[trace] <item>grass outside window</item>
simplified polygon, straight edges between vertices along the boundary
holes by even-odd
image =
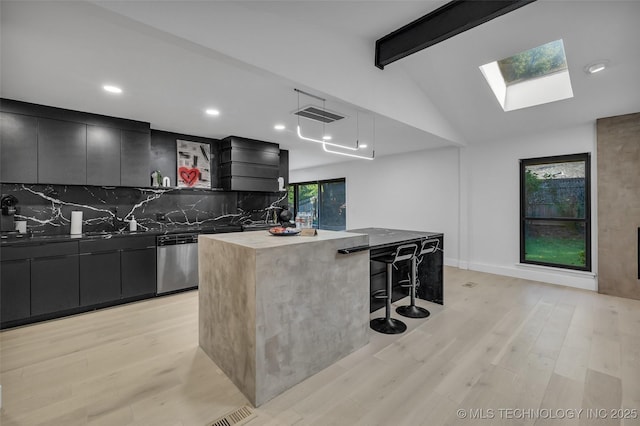
[[[521,192],[521,221],[520,262],[571,269],[591,271],[590,220],[590,193],[589,154],[578,154],[568,156],[550,157],[521,160],[520,174]]]

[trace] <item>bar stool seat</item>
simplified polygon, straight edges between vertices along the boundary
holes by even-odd
[[[410,292],[410,304],[405,306],[401,306],[396,309],[396,311],[399,315],[411,318],[426,318],[431,314],[427,309],[417,306],[415,302],[416,291],[420,284],[418,276],[418,266],[424,259],[425,255],[435,252],[439,246],[439,239],[424,239],[421,243],[419,252],[412,259],[412,264],[410,280],[404,280],[399,283],[403,287],[408,287]]]
[[[376,261],[384,262],[386,265],[386,289],[375,292],[372,297],[381,299],[385,299],[385,317],[380,318],[376,318],[370,321],[370,327],[374,330],[386,334],[399,334],[405,332],[407,327],[405,323],[397,319],[391,318],[392,286],[393,288],[393,269],[397,269],[397,263],[414,259],[418,248],[416,244],[406,244],[397,247],[395,251],[392,255],[373,259]]]

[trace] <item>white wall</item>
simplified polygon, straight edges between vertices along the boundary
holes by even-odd
[[[298,182],[345,177],[347,181],[347,228],[380,227],[443,232],[445,236],[445,264],[463,268],[592,290],[597,290],[596,270],[597,262],[597,225],[595,135],[595,125],[591,123],[568,129],[541,132],[533,137],[508,139],[465,148],[449,148],[422,151],[379,158],[373,161],[355,161],[314,168],[291,171],[291,182]],[[593,273],[519,264],[519,160],[524,158],[591,152],[592,246]]]
[[[547,132],[543,130],[534,137],[510,139],[464,148],[461,167],[469,170],[469,181],[462,185],[462,196],[468,198],[468,207],[461,212],[461,220],[468,222],[468,259],[462,259],[463,263],[467,262],[470,269],[594,290],[596,290],[596,280],[593,274],[532,266],[519,265],[519,159],[588,152],[592,153],[591,169],[592,173],[592,251],[596,253],[596,219],[597,207],[595,193],[596,184],[595,133],[595,127],[592,123],[569,129]],[[595,268],[597,262],[595,257],[591,260]]]
[[[444,148],[376,158],[374,161],[358,160],[306,169],[290,171],[290,182],[299,182],[346,177],[347,217],[347,229],[374,227],[443,232],[445,237],[445,264],[457,266],[459,251],[459,178],[459,148]]]

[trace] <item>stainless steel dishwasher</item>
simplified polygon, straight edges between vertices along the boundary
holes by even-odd
[[[180,290],[194,288],[198,287],[198,233],[185,233],[181,234],[174,234],[157,236],[157,294],[162,294],[174,292]]]

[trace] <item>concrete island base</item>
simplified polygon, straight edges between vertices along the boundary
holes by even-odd
[[[368,244],[368,235],[320,230],[315,237],[291,236],[272,236],[266,231],[259,231],[199,236],[199,344],[204,351],[240,389],[255,407],[260,405],[368,343],[369,337],[369,251],[363,251],[346,255],[336,253],[338,249]]]

